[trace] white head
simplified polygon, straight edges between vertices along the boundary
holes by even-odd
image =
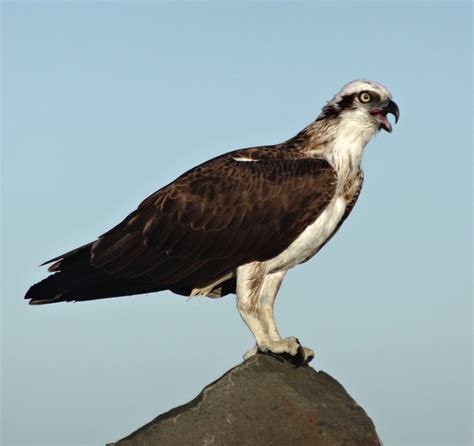
[[[350,165],[357,169],[360,164],[363,150],[370,139],[378,130],[383,129],[388,132],[392,132],[392,127],[387,118],[388,113],[394,114],[396,123],[399,117],[399,108],[391,98],[390,92],[380,84],[365,80],[355,80],[345,85],[325,106],[317,119],[303,130],[303,134],[308,135],[311,140],[309,154],[324,157],[333,165]]]
[[[347,124],[353,127],[360,126],[360,129],[366,133],[373,133],[382,128],[388,132],[392,132],[392,127],[386,116],[389,112],[395,116],[395,122],[397,122],[399,117],[399,110],[390,93],[383,85],[367,80],[355,80],[348,83],[327,103],[317,121],[335,118],[339,119],[339,125]]]

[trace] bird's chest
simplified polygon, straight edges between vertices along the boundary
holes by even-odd
[[[344,214],[347,205],[345,197],[341,196],[332,200],[331,202],[315,221],[311,224],[281,253],[276,257],[266,262],[267,269],[271,272],[286,270],[295,266],[305,261],[316,254],[319,249],[332,234],[335,230]]]
[[[316,254],[319,250],[332,235],[337,228],[345,214],[348,206],[350,206],[360,187],[360,179],[358,174],[357,177],[353,176],[344,176],[340,178],[336,192],[333,199],[315,221],[308,226],[284,251],[274,258],[266,262],[266,267],[269,272],[275,272],[289,269],[307,260]]]

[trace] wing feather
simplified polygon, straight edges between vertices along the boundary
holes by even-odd
[[[233,277],[238,266],[256,260],[263,261],[278,255],[311,223],[321,214],[334,195],[337,181],[336,173],[326,161],[318,159],[303,159],[286,155],[286,159],[281,159],[281,152],[249,149],[255,162],[241,162],[234,160],[235,153],[245,155],[245,150],[223,155],[188,171],[176,180],[145,199],[136,210],[91,245],[89,264],[112,278],[130,280],[135,284],[144,283],[144,289],[167,288],[180,293],[186,293]],[[60,271],[69,260],[67,254],[54,259],[53,271]]]
[[[180,286],[195,286],[187,279],[206,283],[232,271],[240,264],[256,260],[264,260],[277,255],[291,243],[325,208],[335,192],[336,174],[326,161],[314,159],[290,159],[284,160],[262,159],[255,162],[237,162],[230,156],[222,156],[191,170],[141,203],[138,209],[112,230],[102,236],[93,246],[92,265],[111,274],[163,284],[176,284]]]

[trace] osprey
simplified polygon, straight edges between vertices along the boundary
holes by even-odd
[[[119,224],[92,242],[50,260],[49,272],[55,273],[30,288],[25,297],[32,304],[46,304],[64,301],[82,301],[168,290],[181,295],[219,297],[232,293],[236,293],[238,312],[255,337],[256,345],[243,356],[247,358],[260,351],[308,362],[315,356],[312,350],[301,346],[296,337],[282,338],[275,324],[273,310],[276,295],[287,271],[315,255],[339,229],[357,201],[363,182],[361,162],[364,147],[379,129],[393,131],[386,114],[393,114],[397,123],[400,111],[385,86],[366,80],[356,80],[347,84],[323,108],[319,117],[291,139],[280,144],[236,150],[219,156],[193,168],[147,198]]]

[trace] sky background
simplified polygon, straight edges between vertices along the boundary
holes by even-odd
[[[46,276],[41,262],[94,239],[125,217],[145,197],[196,164],[230,149],[285,141],[317,117],[324,103],[349,80],[362,77],[381,82],[389,88],[402,113],[392,135],[382,132],[368,145],[364,155],[365,186],[356,208],[336,237],[313,260],[289,272],[276,302],[276,317],[283,336],[295,335],[318,354],[311,366],[335,376],[369,415],[386,445],[470,445],[472,430],[471,180],[472,176],[472,3],[446,2],[220,3],[54,3],[4,2],[2,6],[2,400],[3,404],[2,445],[67,444],[98,445],[120,439],[159,414],[196,396],[203,387],[240,362],[254,340],[235,309],[234,295],[218,300],[185,297],[164,293],[83,303],[31,307],[22,299],[29,286]]]

